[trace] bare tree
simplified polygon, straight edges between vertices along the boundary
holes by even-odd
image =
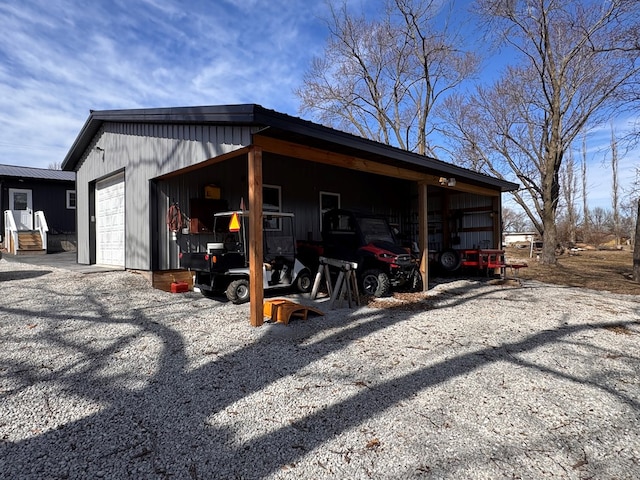
[[[502,207],[502,216],[503,230],[506,232],[523,232],[529,228],[529,222],[527,216],[523,212],[507,207]]]
[[[632,246],[635,234],[635,222],[637,214],[636,210],[637,206],[636,198],[627,197],[625,201],[621,202],[620,211],[621,209],[620,218],[620,227],[621,243],[626,243]]]
[[[567,242],[573,246],[576,242],[576,236],[578,215],[576,209],[575,203],[577,191],[577,178],[575,175],[575,161],[573,157],[573,150],[569,149],[569,155],[564,165],[561,169],[562,186],[562,190],[565,203],[567,227]]]
[[[458,130],[455,139],[461,146],[462,162],[474,162],[486,173],[518,180],[524,188],[513,197],[523,207],[536,227],[543,235],[542,263],[555,265],[557,240],[556,217],[560,196],[560,172],[565,156],[578,134],[592,126],[601,124],[613,115],[640,71],[640,64],[637,60],[639,45],[637,38],[640,13],[640,3],[635,0],[611,0],[606,2],[577,0],[476,0],[480,11],[492,32],[499,33],[501,41],[517,55],[520,63],[508,66],[502,77],[491,86],[478,88],[474,95],[449,99],[447,104],[453,128]]]
[[[612,201],[613,223],[613,227],[615,238],[615,245],[620,246],[620,216],[619,193],[618,168],[619,161],[618,158],[618,147],[614,129],[612,124],[611,129],[611,157],[612,179]]]
[[[48,169],[53,170],[61,170],[62,168],[62,163],[60,162],[53,162],[49,164]]]
[[[636,282],[640,282],[640,198],[639,196],[637,208],[636,224],[634,241],[633,260],[633,280]]]
[[[383,19],[372,21],[349,13],[345,0],[339,8],[330,3],[331,16],[328,21],[330,37],[322,58],[316,58],[303,79],[303,85],[296,92],[301,101],[301,113],[310,113],[323,123],[368,138],[422,154],[433,154],[434,147],[428,141],[435,127],[432,118],[434,105],[445,95],[476,72],[478,62],[475,56],[460,49],[458,37],[450,32],[449,27],[435,21],[443,2],[436,0],[388,0]]]
[[[581,171],[582,184],[583,228],[584,241],[588,242],[590,239],[589,231],[590,233],[588,199],[587,176],[587,153],[586,136],[584,134],[582,144]]]
[[[633,184],[630,194],[630,198],[633,197],[637,198],[636,208],[635,213],[636,213],[635,220],[635,234],[633,238],[633,280],[636,282],[640,282],[640,167],[636,167],[636,178]]]
[[[601,245],[607,241],[613,230],[613,217],[612,212],[602,207],[595,207],[590,212],[591,223],[592,229],[591,234],[593,243],[597,246]]]

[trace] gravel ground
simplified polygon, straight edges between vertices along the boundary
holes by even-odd
[[[522,288],[465,280],[439,284],[412,304],[398,297],[355,309],[325,310],[325,316],[253,328],[248,323],[248,308],[207,299],[196,293],[172,294],[152,289],[141,276],[128,272],[85,274],[0,260],[0,478],[270,479],[555,478],[635,479],[640,476],[640,307],[637,297],[526,282]]]

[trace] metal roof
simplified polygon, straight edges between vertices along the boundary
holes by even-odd
[[[59,170],[45,169],[29,167],[0,164],[0,177],[28,178],[49,180],[64,181],[75,181],[75,172]]]
[[[266,136],[366,159],[385,164],[448,177],[454,177],[475,184],[499,189],[503,191],[512,191],[518,189],[519,185],[451,164],[434,158],[421,155],[330,128],[303,119],[267,109],[257,104],[202,106],[142,109],[92,111],[62,164],[63,170],[75,170],[84,152],[104,122],[183,124],[238,125],[245,125],[262,127],[259,135]]]

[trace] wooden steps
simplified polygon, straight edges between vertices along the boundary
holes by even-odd
[[[43,248],[41,236],[38,231],[18,231],[18,247],[15,255],[23,255],[46,254],[46,249]]]

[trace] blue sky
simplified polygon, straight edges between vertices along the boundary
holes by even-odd
[[[24,165],[46,168],[52,163],[61,162],[91,110],[246,103],[259,103],[266,107],[292,114],[297,113],[297,100],[292,92],[299,82],[313,55],[321,52],[326,34],[321,19],[324,3],[301,0],[243,0],[181,1],[147,0],[102,1],[18,0],[0,3],[0,163]]]
[[[45,168],[62,161],[91,110],[247,103],[255,103],[292,115],[298,115],[298,100],[292,91],[299,86],[313,56],[321,54],[327,39],[327,29],[322,19],[328,13],[324,1],[294,0],[66,0],[3,0],[0,4],[0,163]],[[610,169],[604,165],[604,154],[598,152],[608,147],[610,134],[608,128],[589,146],[591,163],[589,170],[590,202],[610,208]],[[636,161],[631,156],[620,159],[621,175],[631,179]],[[375,0],[350,0],[354,8],[374,9],[382,2]],[[469,0],[459,0],[455,7],[462,10]]]

